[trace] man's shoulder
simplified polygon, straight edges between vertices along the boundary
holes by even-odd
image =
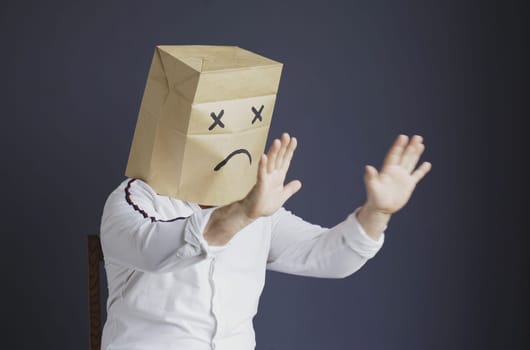
[[[165,221],[176,216],[188,216],[192,214],[194,204],[175,198],[163,195],[159,195],[148,183],[141,179],[131,178],[126,178],[109,196],[105,205],[104,212],[114,212],[117,210],[120,212],[140,213],[145,217],[155,218],[155,221]]]
[[[173,202],[190,203],[177,198],[158,194],[148,183],[148,182],[139,178],[126,178],[112,191],[111,195],[115,194],[119,195],[139,197],[146,199],[149,199],[153,201],[162,200],[169,200]]]

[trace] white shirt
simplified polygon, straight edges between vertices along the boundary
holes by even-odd
[[[308,223],[283,208],[270,216],[259,218],[241,230],[225,246],[209,246],[203,235],[204,228],[214,208],[202,209],[196,204],[156,194],[153,189],[141,180],[127,179],[108,197],[104,208],[100,233],[108,282],[107,319],[103,329],[102,350],[251,350],[255,348],[255,335],[252,321],[257,311],[259,299],[264,286],[266,269],[297,275],[331,278],[343,278],[355,272],[382,247],[384,235],[376,242],[365,233],[353,213],[342,222],[330,229]]]

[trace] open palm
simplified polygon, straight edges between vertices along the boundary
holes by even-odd
[[[431,168],[431,164],[427,162],[422,163],[417,169],[416,166],[419,159],[425,148],[422,137],[417,135],[413,136],[409,143],[409,138],[405,135],[399,135],[386,156],[379,173],[373,166],[366,166],[365,179],[367,198],[366,206],[384,213],[392,214],[402,208],[409,200],[414,190],[416,185],[427,173]]]
[[[301,182],[297,180],[292,181],[284,186],[285,179],[297,142],[295,138],[291,138],[287,133],[283,133],[281,140],[275,139],[267,154],[262,155],[259,166],[257,183],[243,201],[248,217],[253,218],[271,215],[277,210],[295,193],[301,188]]]

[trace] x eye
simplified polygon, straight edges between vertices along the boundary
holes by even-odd
[[[212,125],[208,128],[208,130],[212,130],[213,129],[218,125],[222,128],[226,127],[225,126],[221,119],[224,113],[224,110],[221,110],[217,116],[213,111],[210,115],[211,117],[214,121]]]
[[[253,121],[252,119],[252,124],[254,124],[258,119],[261,123],[262,119],[262,115],[261,114],[264,108],[264,105],[261,105],[260,109],[258,110],[253,106],[251,109],[254,114]]]

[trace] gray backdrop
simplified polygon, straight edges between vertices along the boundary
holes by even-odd
[[[104,199],[122,179],[154,44],[202,44],[237,45],[285,63],[270,138],[286,130],[300,139],[289,177],[301,179],[304,188],[286,206],[308,221],[332,226],[364,201],[362,176],[364,163],[379,166],[386,150],[398,133],[423,134],[427,147],[424,158],[434,163],[432,173],[421,183],[408,206],[391,220],[384,247],[362,270],[345,280],[316,279],[269,273],[255,323],[258,350],[317,349],[526,349],[530,344],[528,327],[528,237],[526,227],[525,163],[523,118],[527,110],[527,38],[524,33],[528,14],[521,1],[384,1],[242,1],[228,0],[170,1],[9,1],[2,4],[1,20],[2,114],[2,262],[8,277],[3,281],[5,330],[2,348],[31,349],[84,349],[88,342],[85,235],[97,233]]]

